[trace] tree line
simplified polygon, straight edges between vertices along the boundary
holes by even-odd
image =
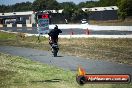
[[[83,16],[88,15],[89,12],[84,12],[80,9],[83,8],[89,8],[96,7],[113,6],[118,6],[119,8],[118,13],[120,18],[124,19],[124,18],[128,16],[132,16],[132,0],[104,0],[94,1],[90,0],[92,1],[81,2],[78,4],[73,3],[75,2],[66,2],[60,3],[55,0],[35,0],[33,3],[29,2],[15,3],[17,4],[11,5],[0,5],[0,13],[11,12],[15,12],[28,11],[32,11],[32,10],[36,11],[49,10],[53,10],[53,9],[55,10],[64,9],[63,13],[66,17],[67,19],[71,20],[75,19],[74,20],[78,19],[79,16]]]

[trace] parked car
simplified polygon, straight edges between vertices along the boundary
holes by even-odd
[[[83,24],[88,24],[87,19],[82,19],[81,22]]]

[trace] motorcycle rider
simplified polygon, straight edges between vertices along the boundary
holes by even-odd
[[[55,29],[53,29],[48,33],[49,37],[49,41],[50,39],[49,44],[51,45],[55,43],[58,43],[58,37],[59,33],[63,33],[62,32],[59,28],[58,30],[58,26],[56,24],[54,28]]]

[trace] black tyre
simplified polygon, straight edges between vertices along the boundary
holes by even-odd
[[[54,50],[53,52],[53,56],[56,57],[57,57],[57,50]]]
[[[83,76],[77,76],[76,79],[77,83],[81,85],[85,84],[86,82],[86,78]]]

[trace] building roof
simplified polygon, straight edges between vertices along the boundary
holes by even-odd
[[[82,8],[83,11],[99,11],[112,10],[118,10],[118,7],[116,6],[111,6],[107,7],[100,7],[86,8]],[[0,13],[0,16],[8,16],[21,15],[29,15],[33,14],[33,11],[28,11],[24,12],[14,12],[4,13]],[[59,10],[45,10],[42,12],[50,11],[52,13],[62,13],[63,11],[63,9]]]
[[[32,11],[28,11],[24,12],[14,12],[4,13],[0,13],[0,16],[8,16],[21,15],[30,15],[34,12]]]
[[[118,7],[116,6],[111,6],[107,7],[99,7],[87,8],[82,8],[83,11],[99,11],[112,10],[118,10]]]
[[[24,12],[14,12],[4,13],[0,13],[0,16],[8,16],[21,15],[30,15],[34,13],[33,11],[28,11]],[[63,9],[61,10],[45,10],[42,12],[50,11],[52,13],[62,13]]]
[[[59,10],[46,10],[42,12],[50,11],[52,13],[62,13],[63,11],[63,9]]]

